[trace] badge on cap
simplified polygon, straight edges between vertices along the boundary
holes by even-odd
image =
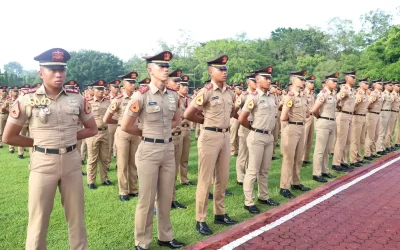
[[[52,52],[52,61],[64,61],[64,53],[60,50],[56,50]]]
[[[196,101],[195,101],[197,105],[203,105],[203,100],[204,102],[203,95],[202,93],[201,95],[200,95],[196,97]]]
[[[227,56],[223,56],[221,60],[222,63],[225,64],[227,63],[228,57]]]
[[[131,104],[130,109],[129,107],[130,111],[131,111],[135,113],[137,113],[139,110],[139,100],[136,100],[135,103]]]
[[[171,53],[167,52],[165,53],[164,54],[164,61],[170,61],[171,59]]]

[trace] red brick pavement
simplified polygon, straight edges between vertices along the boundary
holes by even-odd
[[[397,162],[372,175],[288,221],[246,242],[235,249],[324,249],[400,249],[400,170],[400,162]],[[217,249],[267,224],[272,222],[309,202],[314,199],[327,193],[339,185],[350,181],[362,174],[380,166],[384,162],[398,156],[400,154],[392,154],[335,181],[323,186],[284,205],[261,214],[218,235],[213,236],[186,249]]]

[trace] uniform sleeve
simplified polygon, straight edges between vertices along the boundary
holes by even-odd
[[[244,104],[245,104],[246,98],[249,95],[240,95],[239,98],[238,97],[235,103],[235,107],[239,108],[243,108]]]
[[[290,108],[292,107],[294,103],[293,98],[293,97],[288,95],[284,97],[283,101],[283,105],[285,105],[289,108]]]
[[[319,93],[321,94],[318,94],[316,101],[317,103],[321,104],[325,103],[327,98],[326,97],[323,93]]]
[[[132,95],[131,99],[128,104],[128,105],[126,106],[130,108],[126,108],[124,112],[124,115],[126,115],[137,118],[143,109],[144,107],[144,99],[142,94],[138,91]]]
[[[81,97],[81,103],[79,118],[82,122],[86,122],[88,120],[93,117],[91,105],[85,98]]]
[[[25,107],[24,103],[23,96],[20,96],[9,108],[9,118],[8,116],[7,122],[9,122],[17,125],[22,126],[24,125],[28,118],[26,114]]]
[[[114,98],[111,102],[111,103],[108,108],[107,111],[112,114],[115,114],[120,108],[120,104],[123,102],[118,101],[121,99]]]
[[[243,105],[242,106],[242,110],[249,113],[253,113],[252,112],[256,106],[257,104],[256,105],[256,100],[255,96],[251,95],[247,95],[247,97]]]
[[[206,88],[202,88],[195,98],[191,101],[190,105],[200,110],[203,110],[203,106],[207,103],[208,103],[209,97],[208,90]]]
[[[350,91],[352,91],[348,89],[347,86],[344,86],[344,88],[343,86],[338,94],[338,99],[342,100],[348,96]]]
[[[375,102],[377,99],[377,98],[376,94],[372,93],[371,93],[368,99],[369,103],[371,103],[371,104]]]

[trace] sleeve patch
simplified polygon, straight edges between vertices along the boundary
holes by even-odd
[[[195,102],[196,104],[200,106],[203,105],[204,100],[203,95],[202,93],[201,95],[197,96]]]
[[[117,107],[117,103],[115,102],[111,105],[110,109],[113,111],[115,111]]]
[[[139,100],[136,100],[136,102],[130,105],[132,106],[129,107],[130,111],[131,111],[135,113],[137,113],[139,110]]]
[[[137,90],[142,94],[143,94],[149,90],[150,89],[149,86],[142,86]]]
[[[247,107],[247,108],[251,110],[252,109],[254,108],[254,101],[252,98],[252,100],[248,102]]]
[[[293,102],[291,98],[286,104],[287,107],[291,108],[293,106]]]
[[[19,101],[16,101],[12,106],[9,113],[10,116],[15,119],[18,119],[20,115],[20,112]]]

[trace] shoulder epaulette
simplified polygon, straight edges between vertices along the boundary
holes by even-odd
[[[290,91],[288,94],[288,96],[294,96],[294,93]]]
[[[104,99],[106,100],[110,100],[110,96],[105,96]]]
[[[87,98],[85,98],[87,102],[88,101],[92,101],[94,99],[91,97]]]
[[[167,86],[166,89],[167,89],[171,91],[176,92],[176,90],[172,88]]]
[[[247,91],[245,91],[241,93],[243,94],[241,95],[246,95],[250,92]]]
[[[142,94],[143,94],[149,90],[151,88],[148,86],[142,86],[137,90]]]
[[[257,91],[253,91],[251,94],[255,96],[259,93]]]
[[[122,95],[124,94],[120,94],[116,96],[115,95],[114,99],[119,99],[124,96]]]
[[[66,92],[71,93],[79,94],[79,91],[75,89],[65,89]]]
[[[212,87],[213,86],[212,83],[209,83],[205,85],[204,88],[207,88],[205,89],[210,90]]]

